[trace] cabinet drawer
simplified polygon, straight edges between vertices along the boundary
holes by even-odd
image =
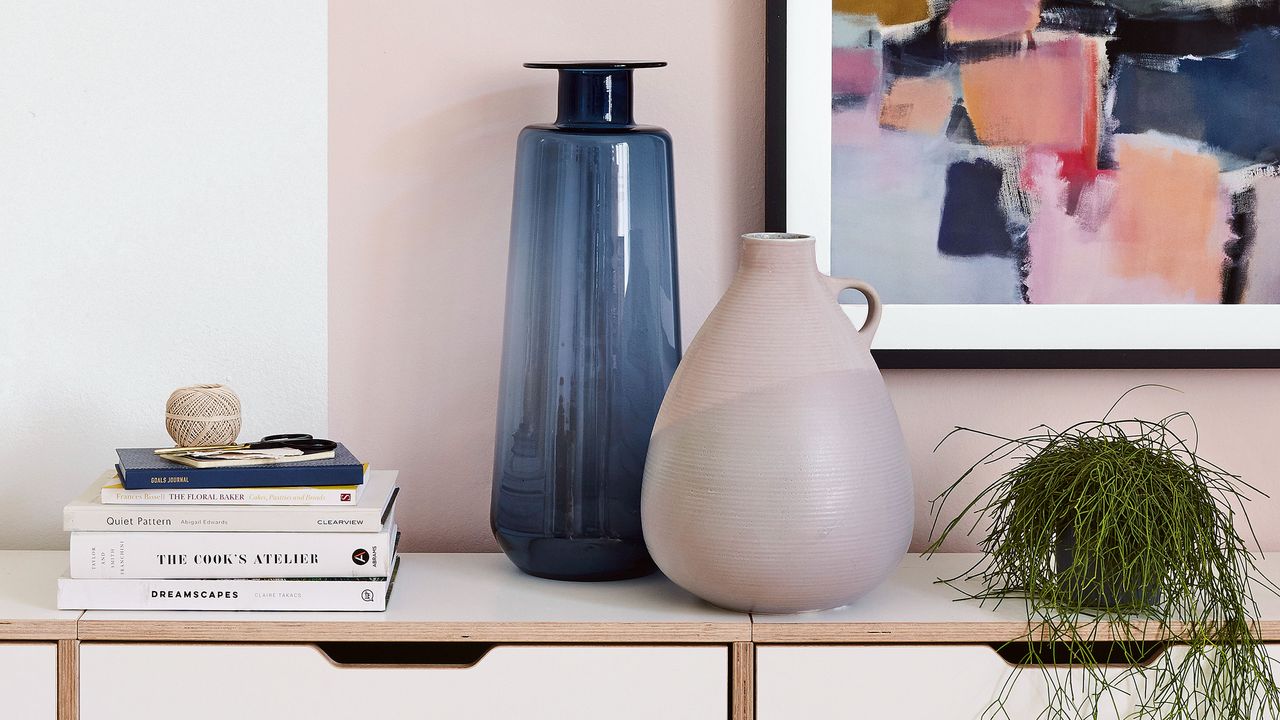
[[[372,717],[465,719],[678,718],[723,720],[728,714],[728,649],[723,646],[497,646],[463,665],[424,664],[401,653],[356,652],[352,657],[334,652],[335,662],[320,646],[291,644],[140,644],[82,643],[80,661],[81,720],[132,720],[143,707],[148,717],[181,717],[185,720],[276,720],[287,717],[340,718]]]
[[[987,645],[878,645],[838,646],[758,646],[756,662],[757,720],[786,720],[792,718],[894,718],[898,720],[973,720],[980,718],[1010,680],[1014,681],[1003,706],[1013,720],[1038,718],[1045,706],[1046,691],[1050,685],[1045,673],[1082,673],[1065,666],[1049,668],[1012,666]],[[1134,709],[1134,697],[1117,694],[1100,709],[1100,718],[1123,718]],[[1269,646],[1274,670],[1280,675],[1280,646]]]
[[[0,643],[0,717],[39,720],[57,720],[57,643],[46,642],[10,643]]]

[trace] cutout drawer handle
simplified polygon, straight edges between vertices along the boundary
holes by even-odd
[[[1163,641],[1098,641],[1067,644],[1067,643],[1013,641],[1004,643],[988,643],[989,647],[1007,663],[1014,667],[1071,666],[1079,667],[1089,664],[1109,666],[1150,666],[1168,649],[1168,643]]]
[[[476,642],[361,642],[336,641],[314,643],[315,647],[337,666],[393,666],[450,668],[459,669],[472,667],[482,660],[496,644]]]

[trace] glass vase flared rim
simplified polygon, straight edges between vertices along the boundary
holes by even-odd
[[[535,61],[523,63],[523,67],[537,69],[578,70],[586,71],[593,70],[612,70],[653,68],[664,67],[668,64],[664,61]]]

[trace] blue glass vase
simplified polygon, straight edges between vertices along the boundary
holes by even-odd
[[[605,580],[641,576],[655,569],[643,542],[640,518],[640,488],[651,431],[662,400],[680,358],[671,139],[664,129],[635,125],[632,115],[632,71],[666,63],[530,63],[525,66],[559,70],[558,116],[554,124],[527,126],[518,138],[490,525],[499,543],[514,564],[532,575],[565,580]]]

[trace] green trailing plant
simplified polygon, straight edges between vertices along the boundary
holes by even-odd
[[[1042,668],[1049,689],[1044,719],[1116,717],[1175,719],[1280,717],[1280,695],[1258,629],[1259,612],[1251,589],[1280,590],[1259,572],[1249,547],[1236,528],[1245,528],[1256,547],[1245,509],[1247,493],[1266,494],[1197,454],[1198,429],[1185,411],[1156,420],[1110,420],[1125,393],[1100,420],[1079,423],[1060,431],[1041,425],[1023,437],[1010,438],[957,426],[938,446],[959,432],[990,437],[997,445],[934,499],[931,555],[951,533],[965,527],[971,535],[986,520],[979,563],[958,577],[940,581],[978,588],[965,593],[978,601],[1025,601],[1028,622],[1027,637],[1018,639],[1028,665]],[[993,464],[1012,464],[938,531],[945,505],[977,470]],[[1011,717],[1004,705],[1013,687],[1007,682],[989,708],[986,717]],[[1055,671],[1058,664],[1070,664],[1078,670],[1070,675]],[[1189,428],[1189,441],[1174,431],[1174,424]]]

